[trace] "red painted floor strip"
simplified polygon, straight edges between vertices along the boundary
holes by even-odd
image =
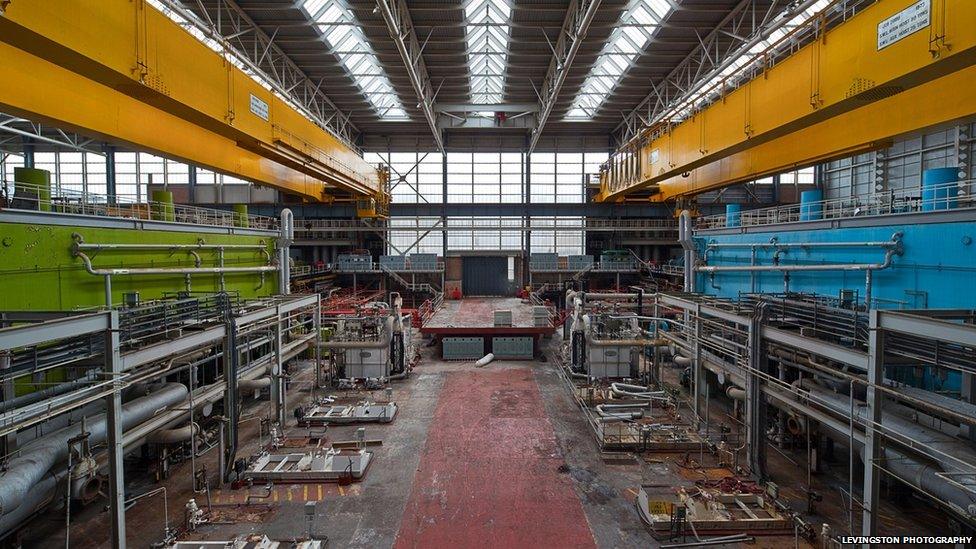
[[[396,543],[396,548],[519,547],[545,548],[596,547],[580,502],[567,475],[559,473],[558,469],[564,462],[558,450],[554,431],[543,406],[539,389],[530,369],[452,371],[443,387]]]

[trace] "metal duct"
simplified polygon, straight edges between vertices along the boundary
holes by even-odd
[[[0,515],[5,515],[20,506],[32,489],[55,464],[67,458],[68,452],[68,440],[79,434],[81,426],[76,424],[62,429],[34,441],[21,448],[18,456],[9,461],[6,470],[0,477]],[[183,384],[174,383],[165,385],[154,393],[125,404],[122,409],[122,431],[126,430],[151,418],[162,409],[179,403],[187,399],[188,391]],[[89,441],[93,446],[105,441],[107,437],[106,417],[103,413],[87,422],[86,427],[90,435]]]

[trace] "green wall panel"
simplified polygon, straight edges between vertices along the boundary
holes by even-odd
[[[102,306],[104,302],[104,277],[87,274],[81,260],[72,256],[72,233],[80,233],[86,243],[196,244],[201,238],[207,244],[265,244],[269,253],[274,257],[274,236],[242,235],[113,228],[74,227],[44,224],[0,223],[0,310],[67,310]],[[95,268],[117,268],[194,266],[194,259],[185,251],[102,251],[89,253]],[[118,304],[124,291],[139,291],[142,300],[160,298],[164,293],[185,290],[183,275],[123,276],[112,277],[113,301]],[[267,273],[262,287],[258,273],[225,274],[226,290],[238,292],[244,299],[274,295],[277,288],[277,273]],[[227,250],[225,254],[225,266],[256,266],[266,264],[266,257],[255,250]],[[196,292],[214,292],[219,290],[219,275],[196,275],[191,278],[192,290]],[[200,250],[202,266],[217,266],[218,257],[216,250]]]

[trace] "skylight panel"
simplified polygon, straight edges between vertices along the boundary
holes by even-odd
[[[755,60],[755,56],[771,47],[794,29],[805,24],[829,4],[829,0],[819,0],[806,9],[794,15],[780,27],[772,31],[765,39],[761,40],[747,51],[730,62],[728,66],[699,87],[697,92],[684,101],[676,110],[675,120],[681,120],[690,115],[699,102],[707,103],[718,97],[722,90],[718,88],[718,84]],[[731,83],[726,84],[734,85],[734,77]],[[787,13],[782,17],[790,17]]]
[[[507,65],[510,25],[511,7],[507,0],[467,0],[464,5],[466,22],[465,28],[468,66],[471,76],[471,99],[474,104],[498,104],[503,101],[504,89],[504,70]]]
[[[641,0],[626,12],[621,18],[619,26],[613,30],[607,42],[566,115],[567,119],[585,120],[592,119],[596,115],[606,99],[641,53],[657,31],[658,27],[673,11],[672,5],[666,0]]]
[[[301,6],[308,16],[318,23],[322,23],[323,37],[347,72],[381,118],[389,120],[404,120],[409,118],[399,99],[393,86],[371,49],[362,31],[355,24],[355,20],[347,8],[337,0],[306,0]]]

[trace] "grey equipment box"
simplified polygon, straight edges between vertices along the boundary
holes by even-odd
[[[360,348],[346,349],[344,354],[345,362],[345,377],[349,379],[360,379],[385,377],[389,376],[389,361],[388,357],[389,349],[385,347],[383,348]]]
[[[522,336],[518,337],[506,337],[498,336],[492,338],[492,349],[495,359],[530,360],[534,357],[534,338]]]
[[[511,327],[513,324],[513,314],[511,310],[494,310],[494,327]]]
[[[636,354],[631,346],[596,346],[590,345],[587,350],[587,374],[597,379],[608,378],[620,378],[633,377],[636,372]]]
[[[400,255],[382,255],[379,259],[380,266],[390,270],[401,271],[406,270],[407,262],[406,256]]]
[[[419,271],[437,271],[437,254],[421,253],[415,253],[409,255],[409,269]]]
[[[484,337],[444,337],[442,340],[442,358],[446,360],[474,360],[482,358],[485,354],[484,349]]]

